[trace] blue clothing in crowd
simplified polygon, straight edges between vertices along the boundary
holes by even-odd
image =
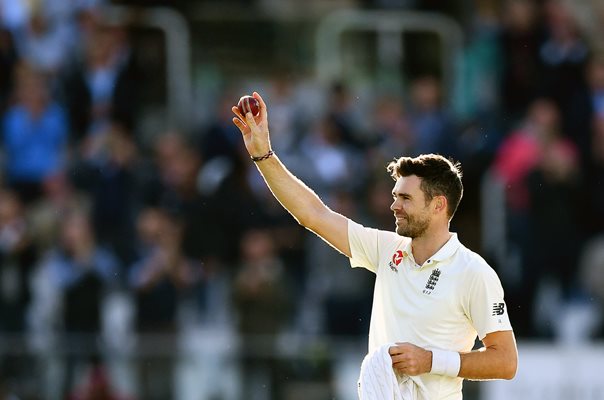
[[[6,159],[6,174],[10,182],[40,182],[62,168],[64,161],[64,149],[67,141],[68,131],[68,123],[63,109],[58,104],[50,104],[38,118],[34,119],[29,110],[22,106],[15,105],[6,112],[3,122],[3,137]]]

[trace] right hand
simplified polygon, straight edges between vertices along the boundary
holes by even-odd
[[[258,100],[260,108],[259,114],[255,117],[250,113],[244,116],[242,116],[237,106],[233,106],[232,111],[237,116],[233,118],[233,123],[238,127],[242,134],[245,146],[251,157],[259,157],[268,153],[271,149],[269,134],[267,112],[266,104],[258,93],[254,92],[252,96]]]
[[[432,362],[432,352],[410,343],[397,343],[389,348],[389,353],[392,360],[393,368],[394,368],[404,374],[411,376],[419,375],[431,372]]]

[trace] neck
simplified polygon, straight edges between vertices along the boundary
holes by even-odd
[[[423,235],[412,240],[412,250],[415,261],[418,265],[422,265],[427,260],[431,257],[447,243],[451,236],[447,225],[434,230],[429,230]]]

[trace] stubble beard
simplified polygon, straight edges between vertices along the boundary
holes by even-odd
[[[406,223],[403,225],[397,225],[396,229],[396,233],[401,236],[408,237],[413,239],[421,236],[428,230],[430,220],[429,217],[413,216],[407,215],[405,219]]]

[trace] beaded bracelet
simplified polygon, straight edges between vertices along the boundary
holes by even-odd
[[[251,156],[252,161],[257,162],[262,161],[271,157],[274,155],[274,151],[272,150],[269,151],[269,152],[262,156],[256,157]]]

